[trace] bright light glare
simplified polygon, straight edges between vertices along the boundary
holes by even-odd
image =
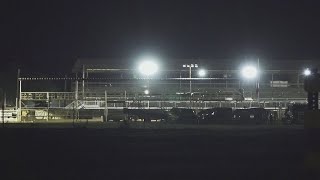
[[[201,68],[198,72],[199,76],[202,77],[206,76],[206,70],[202,69]]]
[[[256,78],[258,71],[257,73],[257,68],[253,66],[248,66],[244,67],[241,71],[241,73],[244,78],[251,79]]]
[[[144,92],[144,94],[148,95],[149,94],[149,90],[147,88]]]
[[[155,74],[158,70],[158,65],[154,62],[149,60],[145,60],[147,61],[143,61],[139,66],[139,70],[141,74],[142,73],[144,75],[149,76]]]
[[[305,69],[304,71],[304,75],[307,76],[311,75],[311,73],[310,69]]]

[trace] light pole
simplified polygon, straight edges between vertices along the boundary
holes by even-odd
[[[260,108],[260,73],[261,72],[257,73],[257,79],[256,86],[257,96],[257,100]],[[260,71],[260,60],[258,57],[257,64],[257,71]]]
[[[149,95],[150,91],[150,81],[149,83],[150,76],[152,76],[158,72],[159,70],[159,66],[156,62],[156,59],[153,57],[146,57],[144,58],[143,58],[138,68],[139,72],[147,79],[147,89],[144,90],[144,94],[147,95]]]
[[[198,68],[198,64],[184,64],[183,67],[185,68],[189,68],[189,80],[190,78],[189,84],[189,86],[190,96],[192,92],[192,79],[191,81],[192,75],[192,68]]]
[[[249,80],[255,80],[256,91],[257,95],[257,101],[259,102],[260,99],[259,94],[259,77],[258,68],[256,66],[248,65],[246,66],[241,69],[241,74],[244,79]]]

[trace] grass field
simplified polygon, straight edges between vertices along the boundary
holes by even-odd
[[[62,128],[58,125],[50,127],[43,125],[27,125],[31,128],[23,128],[22,126],[12,125],[0,130],[1,144],[0,158],[2,166],[2,179],[283,179],[314,179],[316,175],[306,171],[304,162],[306,148],[306,144],[303,127],[269,126],[181,126],[162,127],[106,128],[74,128],[70,126]]]

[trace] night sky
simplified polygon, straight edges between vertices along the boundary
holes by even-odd
[[[253,0],[233,1],[223,0],[209,1],[199,0],[189,1],[183,0],[179,1],[167,0],[112,0],[90,1],[78,0],[56,1],[35,0],[21,1],[11,0],[1,4],[1,15],[2,19],[1,34],[1,72],[15,72],[18,65],[24,71],[53,72],[69,72],[76,58],[133,57],[145,52],[158,54],[163,57],[178,58],[240,58],[253,56],[275,60],[280,59],[320,59],[320,18],[320,7],[316,0],[302,0],[298,1],[290,0],[271,0],[261,1]]]

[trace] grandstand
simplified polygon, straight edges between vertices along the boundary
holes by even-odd
[[[214,107],[231,107],[235,109],[247,107],[262,107],[280,110],[284,108],[290,103],[306,103],[306,93],[303,88],[303,69],[307,67],[318,66],[314,61],[299,61],[295,60],[285,61],[275,61],[271,64],[266,60],[260,60],[260,69],[259,80],[246,80],[241,77],[239,67],[245,64],[235,60],[219,60],[197,59],[167,60],[162,62],[162,66],[159,73],[151,77],[144,77],[134,68],[134,64],[126,63],[131,61],[118,59],[79,59],[75,64],[72,70],[72,74],[67,76],[51,76],[51,77],[28,75],[19,78],[19,95],[17,103],[21,120],[44,121],[64,119],[77,119],[85,111],[86,117],[93,116],[98,119],[104,115],[109,116],[114,112],[121,111],[125,108],[132,109],[170,109],[174,107],[181,108],[202,109]],[[189,70],[182,67],[182,63],[197,62],[199,66],[207,69],[207,77],[197,77],[196,69],[192,69],[191,79]],[[40,85],[45,83],[45,87]],[[190,92],[190,82],[192,88]]]

